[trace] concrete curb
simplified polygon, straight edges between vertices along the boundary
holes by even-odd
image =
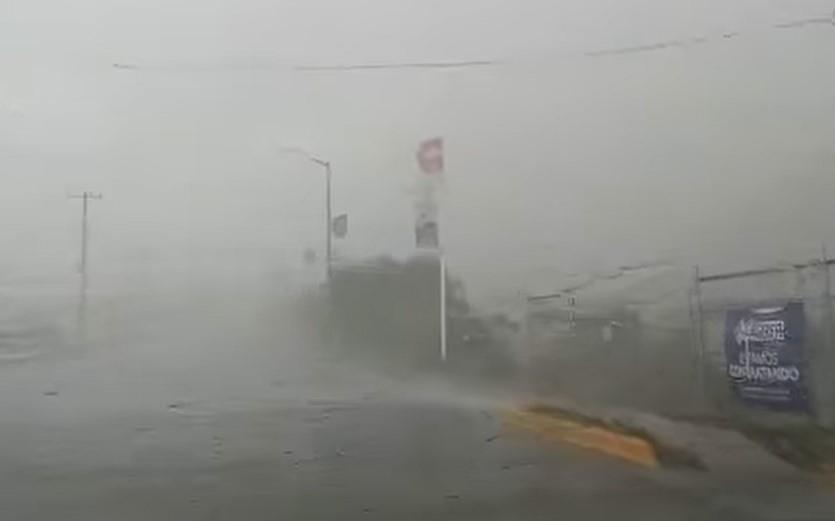
[[[502,411],[501,417],[505,424],[534,432],[549,440],[569,443],[574,445],[620,458],[633,463],[647,467],[657,467],[659,463],[655,449],[647,440],[634,436],[613,431],[600,426],[594,426],[580,423],[570,419],[552,414],[522,409]]]
[[[570,443],[647,467],[671,467],[716,472],[728,477],[755,475],[773,478],[796,476],[799,471],[738,431],[674,420],[648,413],[623,409],[583,406],[564,399],[549,399],[546,403],[539,400],[505,411],[501,416],[508,426],[529,430],[551,440]]]

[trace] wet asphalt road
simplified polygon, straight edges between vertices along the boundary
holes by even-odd
[[[115,415],[95,420],[71,421],[50,428],[4,422],[1,439],[6,456],[0,498],[4,519],[120,520],[451,519],[596,519],[629,513],[647,520],[704,512],[698,496],[663,484],[653,472],[569,447],[545,445],[523,434],[506,432],[489,411],[376,398],[357,402],[316,401],[217,413],[191,404],[175,404],[163,415]]]
[[[721,485],[700,473],[646,469],[577,448],[547,442],[504,428],[492,410],[445,404],[377,393],[349,400],[295,398],[228,403],[218,408],[209,403],[173,402],[160,412],[116,411],[57,422],[3,420],[0,431],[3,460],[0,500],[3,520],[189,520],[380,519],[508,519],[827,519],[831,502],[812,493],[807,484]],[[44,400],[60,400],[60,395],[44,396]]]
[[[188,326],[189,335],[166,331],[166,341],[129,345],[116,338],[100,347],[68,357],[0,366],[0,521],[115,521],[439,520],[766,519],[835,519],[835,494],[829,488],[809,482],[771,483],[757,479],[729,481],[713,474],[644,468],[578,448],[549,442],[502,426],[498,413],[503,405],[478,392],[450,387],[442,380],[392,378],[347,368],[343,361],[320,359],[313,349],[277,348],[271,329],[254,338],[240,332],[256,330],[245,323],[238,330],[226,325],[195,337],[190,331],[207,329]],[[287,340],[286,345],[306,347],[305,342]]]

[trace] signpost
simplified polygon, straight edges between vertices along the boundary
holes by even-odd
[[[442,137],[436,137],[421,142],[416,153],[417,164],[424,175],[418,184],[422,189],[416,207],[415,242],[417,249],[428,249],[437,251],[439,266],[439,280],[440,342],[440,359],[445,362],[447,358],[446,307],[446,260],[440,243],[438,217],[438,207],[435,193],[437,184],[444,172],[444,142]]]
[[[338,239],[343,239],[347,236],[348,232],[348,214],[342,214],[332,219],[332,232],[334,237]]]

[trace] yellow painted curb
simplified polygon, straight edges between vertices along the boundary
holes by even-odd
[[[594,450],[626,460],[647,467],[658,467],[658,461],[655,451],[652,445],[644,439],[634,436],[615,432],[602,427],[585,425],[556,415],[515,409],[502,411],[501,417],[507,425],[532,431],[550,440],[570,443],[588,449]]]

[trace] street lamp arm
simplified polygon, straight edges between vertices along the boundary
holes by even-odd
[[[288,153],[298,154],[303,156],[310,161],[324,167],[328,167],[331,163],[329,161],[319,158],[315,156],[306,150],[299,147],[281,146],[280,148],[283,152]]]
[[[313,162],[321,166],[326,168],[330,167],[330,162],[325,160],[320,159],[309,155],[308,159]]]

